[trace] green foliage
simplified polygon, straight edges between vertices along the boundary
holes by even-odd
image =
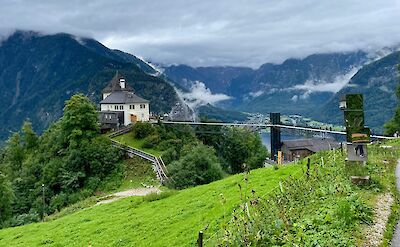
[[[160,143],[161,140],[159,135],[151,135],[146,137],[142,146],[144,148],[152,148],[156,146],[156,145]]]
[[[142,70],[148,70],[142,61],[132,56],[110,50],[94,40],[86,39],[87,45],[81,45],[69,34],[39,35],[31,33],[17,32],[2,42],[0,49],[0,61],[1,67],[0,86],[4,92],[0,100],[0,105],[7,106],[0,109],[0,142],[4,142],[10,135],[9,131],[17,131],[27,117],[32,121],[34,130],[41,133],[61,117],[64,103],[70,96],[79,92],[89,96],[97,104],[101,99],[101,91],[118,70],[124,75],[127,81],[137,94],[151,102],[151,111],[157,113],[169,112],[177,101],[177,95],[172,86],[163,78],[151,76]],[[15,87],[9,87],[10,78],[18,78],[20,94],[17,101],[12,104],[15,93]],[[32,66],[39,66],[40,69],[32,73]]]
[[[23,135],[23,142],[26,148],[27,149],[29,150],[35,148],[38,143],[38,138],[37,134],[33,131],[31,122],[27,121],[26,120],[23,124],[22,129],[21,128]]]
[[[224,176],[220,165],[213,149],[202,144],[199,144],[193,147],[190,147],[190,151],[185,152],[179,160],[171,163],[168,168],[171,180],[171,185],[176,188],[180,189],[208,183],[220,179]]]
[[[233,128],[229,128],[226,133],[224,137],[223,141],[220,146],[220,151],[221,155],[225,161],[225,167],[229,167],[232,173],[236,173],[243,172],[245,169],[244,164],[246,164],[252,169],[262,167],[264,161],[267,156],[267,150],[262,144],[260,136],[251,132],[251,131],[247,129]]]
[[[64,115],[59,121],[51,126],[42,136],[38,137],[32,129],[30,122],[25,122],[20,132],[14,133],[7,142],[2,152],[4,154],[0,160],[0,170],[6,174],[8,182],[3,184],[10,184],[15,199],[12,205],[11,213],[6,216],[10,219],[6,225],[18,225],[38,220],[37,215],[44,215],[52,213],[70,204],[92,195],[108,176],[117,170],[121,155],[120,151],[112,147],[110,140],[106,137],[100,136],[97,121],[97,114],[94,106],[87,97],[80,94],[74,96],[66,102]],[[0,201],[8,202],[7,195],[0,195]]]
[[[373,214],[370,200],[375,197],[377,192],[391,191],[393,186],[395,191],[393,174],[396,161],[390,162],[390,166],[382,166],[382,158],[388,159],[388,153],[371,146],[369,149],[371,162],[366,165],[373,180],[378,179],[381,184],[381,187],[367,186],[356,186],[349,180],[343,156],[339,151],[317,153],[311,157],[312,168],[308,171],[303,171],[302,177],[290,177],[284,180],[276,187],[267,194],[260,194],[257,190],[248,185],[248,181],[252,181],[251,175],[246,175],[242,184],[239,185],[242,202],[234,211],[232,218],[228,224],[223,226],[215,244],[222,246],[316,246],[354,246],[359,243],[360,239],[359,231],[365,226],[371,225],[373,221]]]
[[[11,216],[12,204],[14,197],[13,190],[12,192],[11,184],[1,172],[0,175],[0,227],[2,226],[4,221]]]
[[[112,203],[90,207],[97,202],[91,198],[66,208],[61,211],[47,222],[0,230],[0,246],[13,246],[17,245],[28,246],[40,245],[43,241],[51,239],[56,246],[73,246],[77,243],[86,243],[95,246],[106,246],[117,242],[122,238],[124,242],[129,242],[128,246],[195,246],[198,230],[205,230],[205,246],[213,246],[207,239],[219,229],[220,225],[228,221],[234,208],[240,203],[240,198],[237,193],[238,189],[237,185],[243,178],[242,173],[209,184],[173,192],[164,199],[153,200],[155,195],[151,196],[151,200],[135,197],[122,199]],[[279,184],[279,180],[302,170],[299,166],[285,166],[276,171],[271,168],[252,170],[249,185],[262,195]],[[220,201],[222,193],[227,201],[222,205]],[[86,206],[90,208],[71,214]],[[77,232],[77,228],[83,231]],[[65,216],[60,218],[60,214]]]
[[[66,101],[64,109],[64,114],[60,121],[61,126],[63,135],[66,141],[72,146],[76,146],[82,141],[88,140],[94,137],[98,134],[99,130],[98,122],[98,116],[94,105],[87,97],[82,94],[76,94]]]
[[[134,138],[141,139],[145,138],[150,135],[154,133],[155,131],[154,127],[150,123],[146,122],[138,122],[136,123],[135,123],[132,129],[132,133]]]

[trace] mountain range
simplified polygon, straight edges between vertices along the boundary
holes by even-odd
[[[273,112],[280,112],[284,114],[298,114],[313,118],[320,121],[337,124],[343,124],[342,112],[338,109],[338,99],[340,95],[347,93],[363,93],[365,97],[366,123],[376,132],[382,132],[382,126],[393,114],[396,103],[395,91],[398,76],[396,67],[399,62],[398,52],[393,50],[372,54],[361,51],[342,53],[314,54],[302,59],[289,59],[280,64],[267,63],[256,69],[241,67],[201,67],[195,68],[185,65],[173,65],[164,68],[164,73],[175,82],[188,90],[194,90],[199,83],[203,84],[210,89],[212,93],[226,94],[225,100],[218,102],[217,106],[237,111],[268,113]]]
[[[102,90],[118,69],[122,73],[138,95],[151,101],[151,111],[155,113],[168,113],[180,101],[174,89],[167,81],[151,74],[156,72],[146,63],[134,56],[123,52],[109,49],[93,39],[78,38],[68,34],[42,35],[36,32],[18,31],[0,43],[0,87],[2,94],[0,101],[0,140],[4,140],[10,132],[18,130],[25,119],[29,119],[33,123],[34,129],[40,132],[61,116],[65,100],[70,98],[74,93],[83,93],[97,103],[100,99]]]
[[[30,31],[18,31],[0,42],[0,88],[3,92],[0,101],[0,140],[5,140],[10,133],[19,129],[25,119],[30,119],[36,131],[40,132],[59,118],[62,114],[64,101],[76,93],[83,93],[97,104],[101,96],[100,92],[118,70],[124,75],[135,93],[151,102],[151,112],[158,114],[168,113],[181,119],[192,117],[192,112],[188,105],[201,116],[226,121],[243,121],[247,116],[239,112],[280,112],[284,114],[299,114],[329,123],[342,124],[342,115],[337,106],[339,95],[346,93],[361,93],[365,95],[366,123],[377,132],[382,132],[382,126],[392,115],[396,104],[395,91],[398,73],[396,67],[399,62],[399,52],[391,51],[386,56],[376,57],[362,51],[342,53],[314,54],[302,59],[289,59],[280,64],[265,63],[257,69],[244,67],[191,67],[187,65],[171,65],[158,69],[151,64],[131,54],[122,51],[110,49],[93,39],[77,37],[66,33],[46,35]]]

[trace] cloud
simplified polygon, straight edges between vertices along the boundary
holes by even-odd
[[[262,90],[260,90],[255,92],[251,92],[248,94],[252,97],[256,97],[260,96],[265,92]]]
[[[388,46],[392,46],[400,42],[400,27],[397,22],[400,18],[400,0],[342,0],[330,1],[308,0],[256,0],[252,1],[242,0],[222,0],[218,1],[206,0],[173,0],[169,1],[157,0],[150,1],[130,0],[100,0],[92,1],[70,0],[44,0],[40,1],[18,0],[3,0],[0,9],[0,31],[4,34],[16,29],[35,30],[47,33],[66,32],[79,36],[96,38],[110,47],[126,51],[160,63],[183,63],[195,66],[222,65],[239,65],[255,67],[267,62],[279,63],[290,57],[301,58],[314,53],[353,51],[359,49],[371,51]]]
[[[304,84],[295,86],[291,89],[300,90],[304,90],[310,93],[315,92],[329,92],[336,93],[341,90],[344,86],[346,86],[351,78],[356,74],[359,69],[355,67],[351,69],[348,73],[341,75],[336,76],[333,81],[334,82],[325,82],[321,81],[307,80]],[[308,97],[308,94],[307,96],[304,97]]]
[[[183,92],[179,90],[177,90],[178,94],[191,109],[195,109],[200,106],[209,104],[213,105],[221,101],[223,101],[231,99],[231,97],[224,94],[213,94],[210,90],[210,89],[206,87],[204,83],[199,81],[195,81],[192,86],[190,92]]]

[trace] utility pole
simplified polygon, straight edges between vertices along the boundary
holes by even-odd
[[[281,147],[281,133],[280,128],[276,127],[271,127],[270,130],[271,130],[270,134],[271,148],[271,159],[277,161],[278,157],[278,151],[280,151]],[[281,124],[280,119],[280,113],[270,113],[270,121],[271,125],[277,125]]]

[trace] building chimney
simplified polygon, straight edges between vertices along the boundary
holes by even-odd
[[[125,87],[125,79],[124,78],[120,78],[119,81],[121,89],[124,89]]]

